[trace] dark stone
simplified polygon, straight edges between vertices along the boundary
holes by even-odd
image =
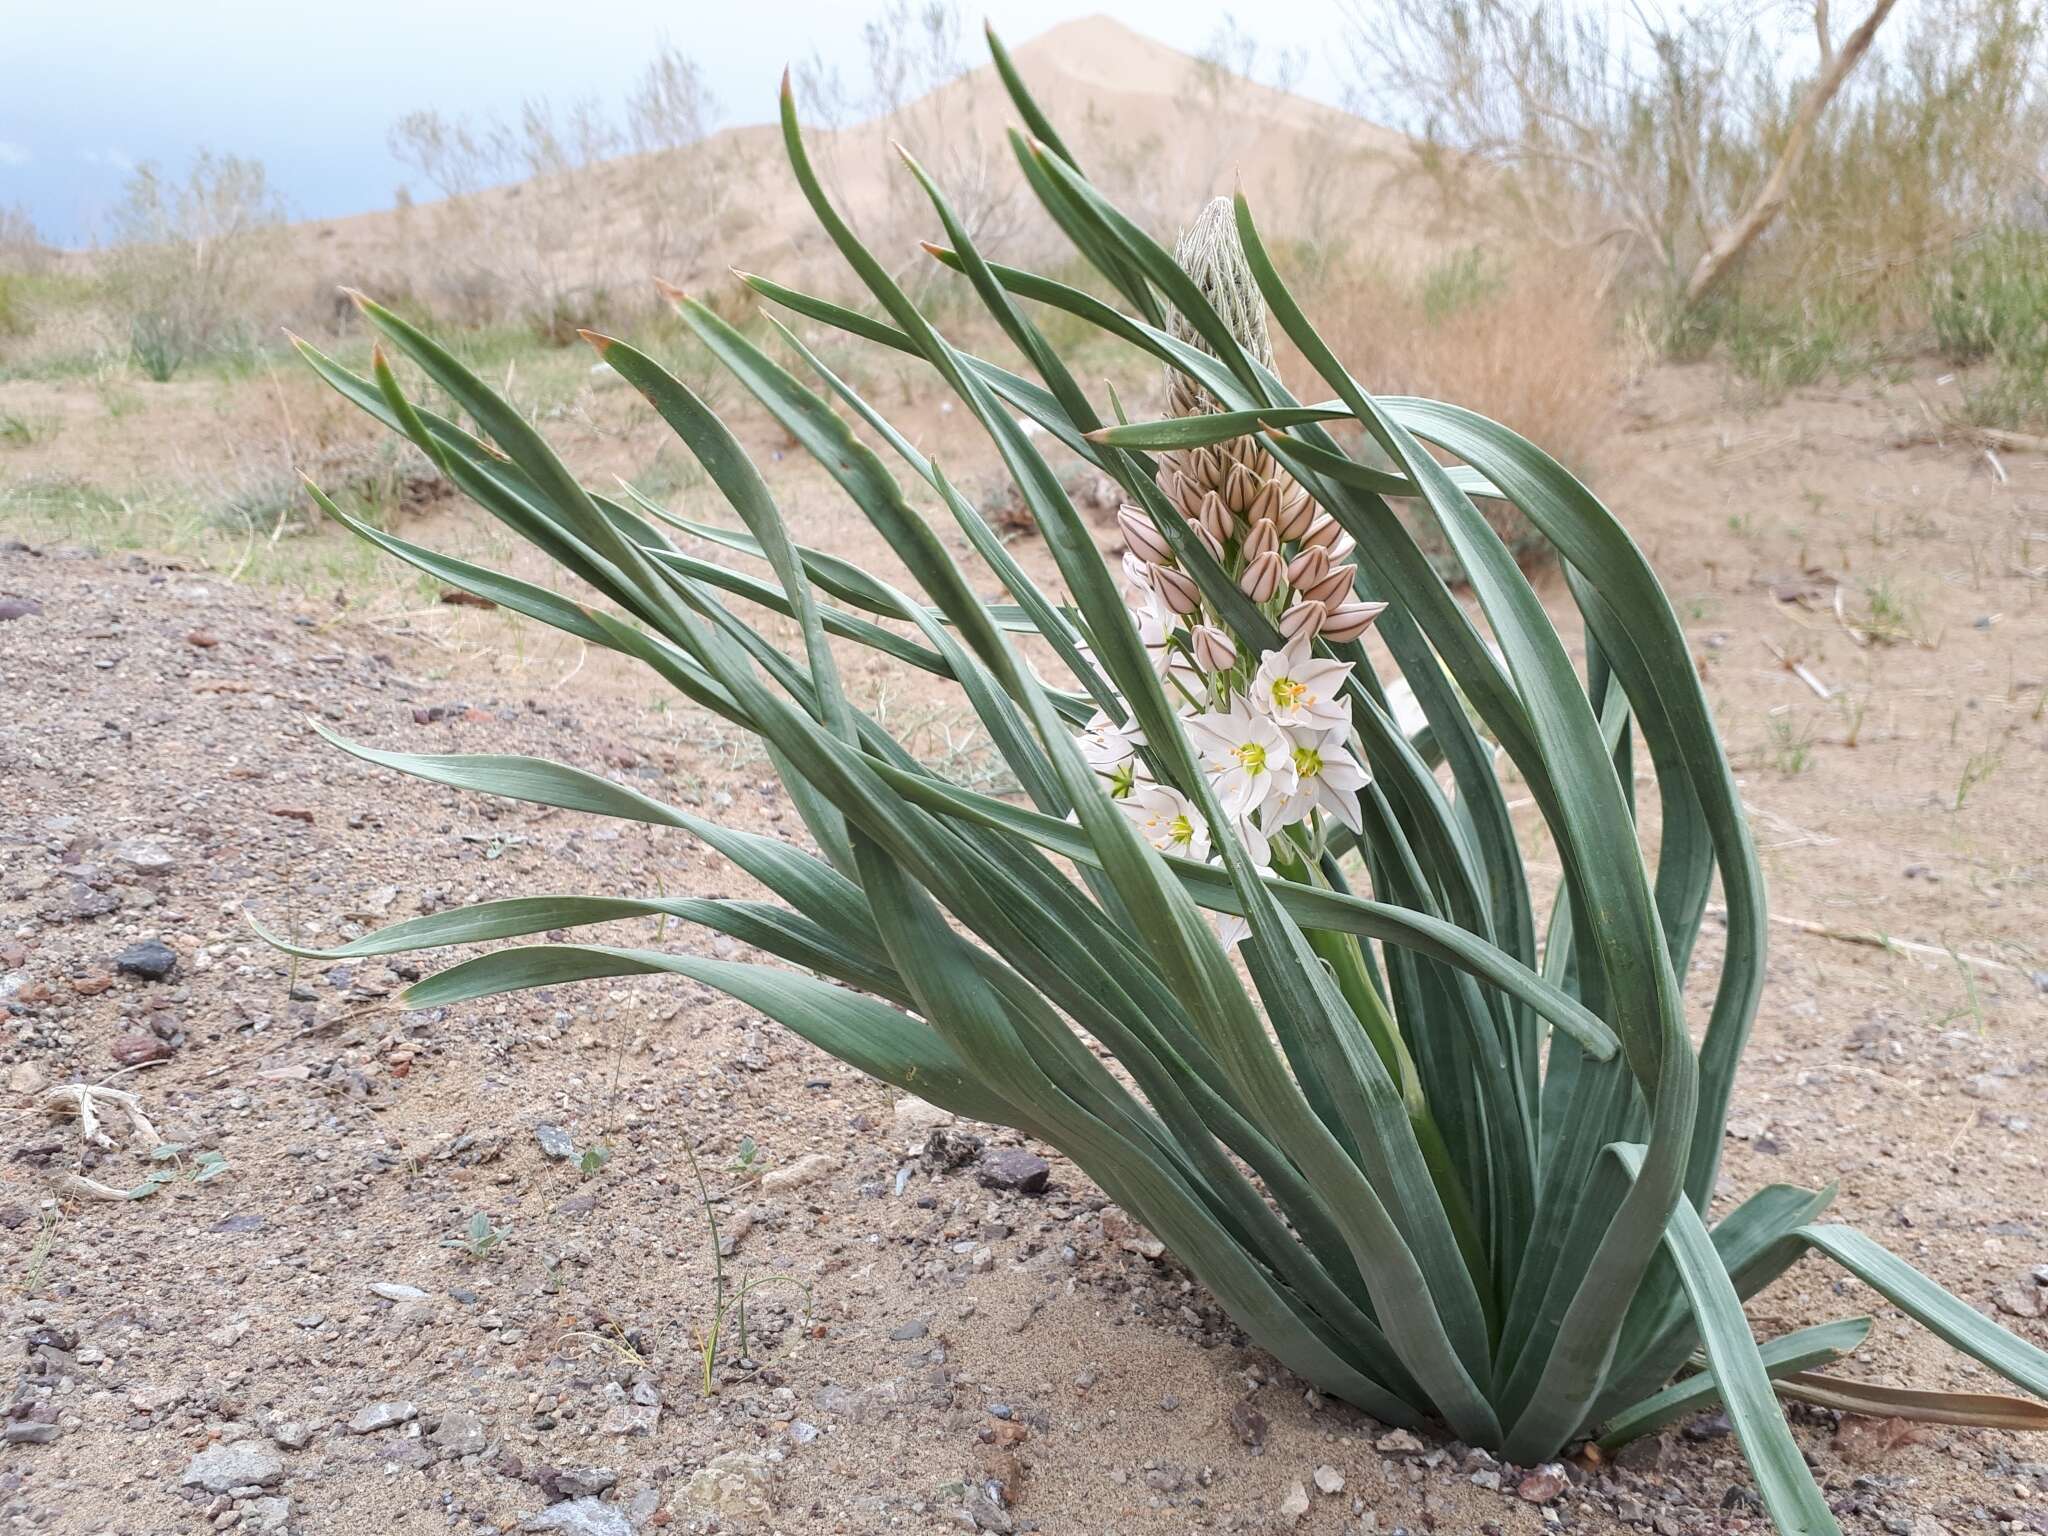
[[[1241,1400],[1232,1406],[1228,1416],[1231,1429],[1242,1443],[1255,1449],[1263,1446],[1268,1432],[1268,1422],[1264,1414],[1249,1402]]]
[[[41,603],[31,598],[0,598],[0,621],[9,621],[31,616],[40,615],[43,611]]]
[[[996,1148],[984,1152],[977,1170],[977,1180],[983,1187],[1033,1194],[1042,1193],[1046,1187],[1050,1171],[1049,1164],[1035,1154],[1019,1148]]]
[[[161,981],[169,977],[176,968],[178,961],[177,953],[159,939],[151,939],[128,947],[115,956],[113,964],[116,971],[133,975],[150,981]]]
[[[931,1131],[920,1157],[921,1166],[929,1173],[936,1175],[953,1171],[975,1161],[980,1155],[985,1145],[982,1138],[946,1127],[941,1127]]]
[[[126,1034],[117,1037],[109,1046],[109,1054],[120,1067],[132,1067],[168,1060],[175,1054],[173,1046],[167,1041],[152,1034]]]

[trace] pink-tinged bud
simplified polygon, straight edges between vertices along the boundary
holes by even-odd
[[[1156,563],[1148,567],[1153,589],[1173,612],[1183,615],[1197,611],[1201,604],[1199,588],[1187,574],[1174,568]]]
[[[1130,549],[1148,563],[1170,564],[1173,558],[1171,546],[1153,523],[1147,513],[1137,506],[1126,504],[1118,512],[1118,524]]]
[[[1204,489],[1191,475],[1183,474],[1178,479],[1175,491],[1171,498],[1176,509],[1190,522],[1198,520]]]
[[[1191,477],[1204,489],[1219,488],[1225,477],[1224,466],[1213,446],[1205,445],[1195,449],[1192,456]]]
[[[1191,637],[1191,651],[1196,664],[1204,670],[1211,673],[1224,672],[1235,666],[1238,659],[1237,649],[1229,637],[1217,627],[1205,623],[1194,627]]]
[[[1246,513],[1260,489],[1260,485],[1245,466],[1240,462],[1231,464],[1224,486],[1224,498],[1230,510],[1238,514]]]
[[[1283,540],[1290,541],[1301,538],[1310,525],[1316,510],[1315,505],[1305,492],[1297,486],[1281,498],[1275,521]]]
[[[1334,643],[1355,640],[1365,633],[1387,606],[1384,602],[1349,601],[1338,605],[1328,613],[1322,627],[1323,636]]]
[[[1211,530],[1207,524],[1195,524],[1193,531],[1196,539],[1215,561],[1220,565],[1225,564],[1226,556],[1224,544]]]
[[[1315,515],[1300,539],[1305,547],[1329,547],[1341,533],[1341,528],[1333,517],[1325,511]]]
[[[1276,525],[1268,518],[1255,521],[1246,536],[1242,548],[1242,553],[1247,561],[1256,560],[1260,555],[1278,550],[1279,537]]]
[[[1281,614],[1278,626],[1285,642],[1291,643],[1305,636],[1313,637],[1323,628],[1327,610],[1322,602],[1298,599]]]
[[[1346,565],[1331,570],[1317,582],[1300,588],[1300,595],[1305,598],[1335,605],[1347,599],[1353,590],[1356,572],[1355,567]]]
[[[1199,526],[1214,535],[1219,543],[1227,542],[1235,532],[1236,520],[1221,498],[1213,491],[1205,494],[1202,500],[1200,512],[1196,521]]]
[[[1278,481],[1266,480],[1261,485],[1243,514],[1246,520],[1252,523],[1272,519],[1278,511],[1280,503],[1280,489]]]
[[[1349,533],[1340,532],[1337,538],[1327,546],[1332,565],[1345,563],[1356,550],[1356,541]]]
[[[1322,580],[1331,568],[1327,550],[1317,547],[1309,547],[1297,555],[1288,563],[1287,576],[1290,585],[1298,589],[1305,589]]]
[[[1284,568],[1277,551],[1268,551],[1247,565],[1239,579],[1239,586],[1242,593],[1256,603],[1269,602],[1281,588],[1284,577]]]

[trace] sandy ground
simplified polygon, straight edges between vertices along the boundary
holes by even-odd
[[[1287,1378],[1060,1157],[985,1126],[957,1169],[920,1159],[891,1095],[733,1003],[683,983],[591,984],[435,1012],[399,1012],[402,965],[287,963],[253,936],[241,912],[323,945],[437,906],[542,891],[740,893],[746,883],[686,836],[443,792],[325,749],[306,717],[386,747],[553,755],[773,835],[803,835],[762,758],[690,711],[649,709],[652,689],[510,632],[499,615],[280,597],[167,561],[13,543],[1,562],[0,701],[0,994],[8,1013],[0,1250],[13,1404],[0,1460],[0,1515],[12,1528],[70,1532],[511,1530],[538,1517],[617,1536],[639,1527],[773,1531],[1315,1532],[1760,1531],[1726,1424],[1705,1418],[1535,1503],[1521,1471],[1438,1440],[1413,1445]],[[1841,1185],[1838,1211],[2039,1343],[2032,1269],[2048,1262],[2043,1186],[2048,795],[2048,463],[1926,440],[1916,386],[1809,394],[1743,415],[1707,371],[1670,369],[1631,386],[1602,488],[1649,549],[1681,610],[1754,815],[1778,918],[1768,993],[1732,1115],[1724,1195],[1776,1181]],[[1891,1436],[1802,1411],[1796,1429],[1852,1532],[2048,1531],[2048,1451],[2010,1436],[1962,1431]],[[128,1089],[179,1155],[152,1166],[116,1113],[103,1148],[37,1109],[35,1089],[71,1081]],[[693,1147],[749,1298],[747,1362],[728,1349],[706,1397],[697,1346],[712,1315],[713,1241],[685,1147]],[[1989,1376],[1883,1308],[1852,1373],[1989,1390]],[[1870,1295],[1810,1259],[1750,1308],[1764,1332],[1872,1309]],[[864,558],[872,546],[811,479],[778,466],[812,541]],[[68,1174],[132,1187],[157,1165],[178,1174],[145,1200],[79,1198]],[[612,1154],[591,1176],[542,1148],[540,1125]],[[1005,1150],[1045,1156],[1041,1193],[1000,1184]],[[608,939],[713,949],[704,934],[621,924]],[[156,940],[175,960],[162,980],[120,970],[122,952]],[[478,1212],[507,1233],[479,1258],[451,1245]],[[934,733],[946,702],[909,691],[894,718]],[[456,543],[477,533],[445,509],[418,525]]]

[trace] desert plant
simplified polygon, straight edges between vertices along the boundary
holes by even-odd
[[[456,1236],[441,1239],[439,1246],[456,1250],[472,1261],[481,1261],[496,1251],[511,1234],[511,1225],[496,1226],[486,1212],[474,1212]]]
[[[2041,89],[2046,10],[2038,0],[1931,0],[1887,26],[1893,0],[1850,8],[1851,27],[1825,3],[1766,9],[1717,1],[1660,10],[1533,0],[1389,0],[1381,5],[1345,0],[1359,98],[1427,141],[1426,163],[1462,208],[1506,229],[1621,254],[1683,342],[1690,312],[1749,279],[1758,294],[1830,291],[1883,310],[1922,285],[1924,262],[1985,221],[2010,213],[2038,178],[2048,134],[2048,98]]]
[[[181,182],[169,179],[154,165],[139,166],[129,179],[114,220],[115,246],[108,263],[109,286],[127,330],[123,340],[148,378],[164,383],[191,360],[234,342],[248,315],[249,295],[283,215],[259,161],[201,151]]]
[[[1962,1349],[2044,1397],[2048,1359],[1851,1229],[1815,1222],[1831,1194],[1772,1185],[1707,1225],[1730,1094],[1764,979],[1764,893],[1743,809],[1684,638],[1645,557],[1608,511],[1533,443],[1452,404],[1369,395],[1330,351],[1275,272],[1243,197],[1197,278],[1098,196],[997,47],[997,61],[1033,137],[1013,140],[1028,184],[1131,311],[1036,274],[988,262],[914,160],[950,246],[932,248],[993,314],[1036,380],[949,344],[846,225],[815,174],[786,88],[782,132],[804,196],[883,312],[870,316],[756,277],[766,299],[928,363],[989,435],[1029,504],[1072,601],[1042,591],[948,477],[789,331],[790,349],[941,505],[1011,601],[989,604],[877,452],[827,402],[703,304],[673,293],[681,317],[870,518],[923,594],[796,543],[736,436],[689,390],[624,341],[589,339],[672,425],[746,526],[735,532],[581,485],[527,422],[425,333],[365,298],[368,322],[475,422],[474,432],[413,402],[381,349],[361,377],[306,345],[308,362],[343,394],[416,442],[455,484],[593,589],[587,601],[418,546],[329,508],[364,538],[446,582],[645,663],[692,702],[764,741],[819,851],[730,829],[589,772],[532,758],[399,753],[333,739],[368,762],[455,787],[690,830],[787,903],[632,895],[519,897],[408,920],[324,954],[353,958],[657,915],[725,931],[801,969],[587,943],[500,948],[414,985],[416,1008],[593,977],[676,973],[726,991],[878,1078],[972,1118],[1013,1126],[1054,1145],[1169,1244],[1255,1341],[1308,1381],[1395,1425],[1430,1421],[1524,1463],[1597,1432],[1611,1445],[1697,1403],[1723,1402],[1770,1513],[1786,1532],[1836,1529],[1773,1393],[1878,1413],[1970,1413],[1969,1404],[1811,1373],[1858,1342],[1867,1318],[1820,1325],[1757,1346],[1741,1303],[1816,1249]],[[962,690],[1030,803],[983,795],[929,770],[847,695],[834,646],[867,647]],[[1165,366],[1185,415],[1111,426],[1035,325],[1028,305],[1068,311]],[[1555,547],[1585,630],[1586,676],[1473,498],[1510,500]],[[1123,487],[1131,554],[1120,586],[1020,415]],[[1565,877],[1542,928],[1500,778],[1501,754],[1538,807]],[[1336,398],[1303,407],[1262,359],[1263,307]],[[1432,572],[1391,503],[1414,503],[1457,552],[1477,616]],[[1374,617],[1389,660],[1428,718],[1412,739],[1393,725],[1385,677],[1357,639]],[[1647,867],[1630,790],[1639,741],[1659,782],[1656,869]],[[1701,1044],[1689,1039],[1678,978],[1707,972],[1715,991]],[[669,528],[766,563],[766,577],[684,552]],[[1718,877],[1726,940],[1695,963],[1693,947]],[[2036,1404],[1976,1400],[2006,1424],[2048,1418]],[[1327,424],[1359,427],[1382,458],[1347,455]],[[795,656],[769,638],[788,619],[803,641]],[[756,628],[729,599],[776,614]]]

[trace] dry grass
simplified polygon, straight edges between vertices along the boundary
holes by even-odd
[[[1424,395],[1467,406],[1524,434],[1583,477],[1595,473],[1609,420],[1620,359],[1614,322],[1597,277],[1580,257],[1534,249],[1506,255],[1473,248],[1423,270],[1402,274],[1368,258],[1339,263],[1325,272],[1311,309],[1326,337],[1375,393]],[[1305,369],[1283,349],[1282,365],[1288,377],[1301,381]]]

